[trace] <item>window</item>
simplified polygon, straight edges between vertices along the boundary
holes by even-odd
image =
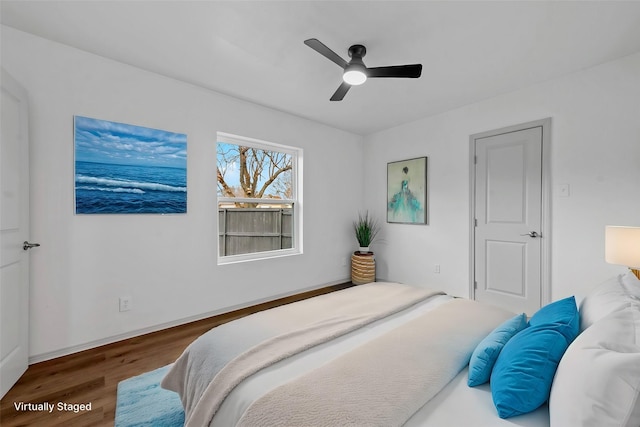
[[[266,258],[301,253],[301,232],[301,172],[302,150],[297,148],[257,140],[223,133],[217,133],[217,194],[219,243],[218,248],[218,264]]]

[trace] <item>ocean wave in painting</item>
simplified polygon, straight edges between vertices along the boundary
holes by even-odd
[[[177,187],[165,184],[150,182],[142,182],[117,179],[111,179],[88,176],[76,175],[76,183],[87,184],[92,184],[100,186],[94,188],[100,190],[115,191],[114,188],[120,191],[128,189],[135,191],[142,194],[146,191],[153,191],[186,192],[186,187]]]
[[[122,165],[76,161],[75,187],[76,199],[76,213],[82,214],[89,213],[185,213],[187,192],[186,181],[186,169],[154,166]]]

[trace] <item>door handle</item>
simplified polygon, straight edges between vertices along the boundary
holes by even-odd
[[[521,234],[521,236],[528,236],[532,238],[541,237],[541,235],[535,231],[531,231],[531,232],[525,234]]]
[[[23,250],[27,251],[28,250],[35,247],[39,247],[41,245],[38,243],[31,243],[27,241],[24,241],[23,244]]]

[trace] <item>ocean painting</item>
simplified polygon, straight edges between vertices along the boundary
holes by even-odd
[[[427,157],[413,159],[388,163],[387,168],[387,222],[392,223],[427,224]]]
[[[187,158],[186,135],[178,133],[78,116],[74,116],[75,144],[75,209],[77,214],[176,214],[187,213]]]

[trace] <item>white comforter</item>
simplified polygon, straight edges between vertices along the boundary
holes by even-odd
[[[492,426],[507,425],[538,426],[548,425],[548,414],[530,416],[525,419],[500,420],[496,414],[486,390],[468,388],[460,378],[471,352],[478,341],[496,325],[512,313],[491,309],[474,302],[460,301],[454,303],[470,304],[471,309],[458,310],[456,316],[462,316],[457,325],[473,323],[473,328],[458,328],[458,330],[476,330],[460,343],[454,344],[449,340],[449,351],[454,350],[450,357],[433,349],[442,349],[447,346],[423,340],[424,335],[433,335],[433,322],[425,321],[424,314],[443,304],[451,303],[451,297],[421,290],[419,298],[405,308],[390,310],[385,319],[366,322],[358,328],[330,341],[309,348],[245,377],[233,387],[212,413],[210,426],[273,424],[289,425],[294,422],[298,425],[336,425],[337,419],[324,418],[323,414],[331,413],[343,421],[350,411],[357,412],[361,415],[374,414],[374,419],[382,420],[378,425],[402,425],[405,421],[407,426],[428,425],[442,427],[450,425]],[[291,411],[291,396],[285,398],[286,402],[278,405],[279,393],[298,395],[301,387],[313,392],[311,407],[315,407],[315,401],[327,403],[334,393],[332,382],[341,375],[332,370],[331,366],[354,373],[353,365],[367,353],[367,347],[381,359],[373,362],[373,366],[378,366],[378,372],[386,366],[396,369],[406,362],[398,363],[398,354],[412,355],[409,359],[428,361],[419,371],[425,371],[416,390],[409,392],[409,381],[412,377],[401,372],[393,373],[390,368],[385,380],[377,380],[385,376],[373,372],[349,379],[358,384],[356,404],[349,409],[346,404],[342,406],[343,413],[337,412],[335,402],[324,408],[320,405],[317,409],[319,417],[315,419],[285,419],[278,415],[286,412],[295,417],[310,411],[303,406],[310,403],[299,402],[295,406],[301,411]],[[191,353],[185,360],[191,361],[183,366],[182,378],[177,373],[164,383],[181,382],[182,386],[188,383],[186,371],[191,370],[190,375],[198,377],[198,361],[206,357],[200,353],[197,358]],[[449,397],[457,393],[484,413],[475,416],[466,411],[450,410],[458,399]],[[377,287],[398,289],[406,286],[394,284],[374,284],[350,289],[353,296],[363,290],[370,293]],[[395,337],[402,335],[403,327],[407,337],[403,347],[393,345]],[[437,332],[434,336],[446,336],[448,326],[457,322],[438,320],[435,324],[444,323],[444,332]],[[383,381],[385,390],[368,389],[374,386],[366,382],[371,378],[377,379],[373,383]],[[445,359],[447,363],[437,362],[441,368],[434,368],[431,373],[425,372],[436,358]],[[350,423],[353,425],[375,425],[363,418]],[[463,319],[464,312],[477,311],[475,321],[471,318]],[[327,379],[322,387],[308,387],[309,381],[319,385],[323,377]],[[400,411],[373,413],[372,409],[386,411],[400,406]],[[375,402],[375,396],[382,396],[382,400],[367,408],[367,403]],[[207,420],[199,420],[191,425],[208,425]],[[199,384],[195,389],[203,396],[203,384]],[[428,329],[430,333],[416,333],[420,327]],[[405,348],[396,354],[391,347]],[[421,323],[418,329],[407,325]],[[380,403],[387,402],[389,408],[384,409]],[[248,339],[237,337],[246,345]],[[372,369],[362,366],[364,373]],[[207,407],[206,402],[199,402],[203,407]],[[443,418],[452,421],[443,424]],[[443,388],[443,392],[430,399]],[[441,402],[435,407],[431,402]],[[373,393],[369,398],[365,395],[369,392]],[[209,381],[208,387],[216,384]],[[440,408],[449,408],[444,413]],[[183,403],[187,394],[183,393]],[[399,402],[409,402],[406,406]],[[342,375],[349,378],[354,375]],[[470,425],[469,420],[476,421]]]
[[[364,287],[355,287],[305,300],[257,313],[212,329],[192,343],[177,360],[162,382],[162,387],[179,393],[185,410],[185,426],[200,426],[207,425],[226,397],[241,381],[262,369],[305,350],[339,337],[412,306],[442,292],[389,283],[374,283]]]
[[[489,332],[512,315],[505,311],[464,299],[452,299],[378,337],[268,392],[250,405],[237,424],[242,427],[267,426],[310,426],[323,427],[346,426],[358,427],[365,426],[391,427],[404,425],[408,419],[452,380],[467,365],[473,349]]]

